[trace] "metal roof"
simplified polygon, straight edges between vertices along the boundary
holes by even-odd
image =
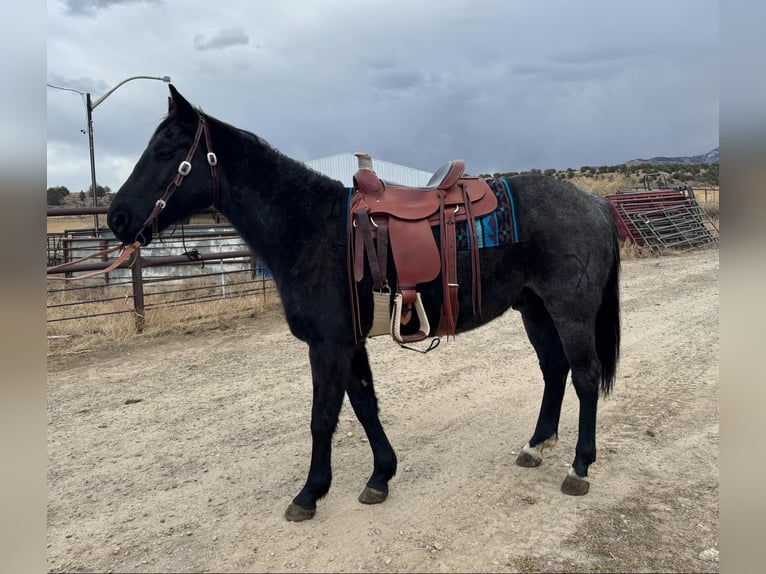
[[[307,166],[325,175],[341,182],[349,188],[353,185],[352,178],[358,169],[358,159],[353,153],[347,152],[316,159],[305,162]],[[421,170],[373,158],[373,168],[379,178],[409,186],[424,186],[432,176],[431,172]]]

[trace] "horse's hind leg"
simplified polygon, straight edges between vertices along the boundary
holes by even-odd
[[[537,354],[545,385],[538,420],[533,435],[523,448],[516,461],[518,465],[526,467],[538,467],[542,461],[543,450],[554,445],[558,438],[558,427],[569,367],[557,330],[549,314],[538,296],[529,291],[520,309],[527,334]]]
[[[580,402],[578,429],[578,437],[573,464],[561,487],[563,492],[570,495],[582,495],[588,492],[589,484],[586,479],[589,466],[596,458],[596,427],[598,392],[598,386],[601,374],[601,364],[597,355],[595,340],[595,326],[592,320],[567,318],[556,322],[561,341],[572,371],[572,382]]]
[[[373,472],[359,498],[362,503],[373,504],[383,502],[388,496],[388,482],[396,474],[397,464],[396,456],[384,431],[378,415],[378,405],[373,386],[373,380],[366,349],[363,345],[359,345],[354,351],[351,368],[352,374],[346,390],[352,407],[358,419],[366,432],[373,454],[374,464]]]
[[[350,355],[346,349],[341,349],[327,344],[325,347],[311,346],[309,352],[312,372],[313,396],[311,424],[312,448],[310,467],[305,485],[286,510],[285,518],[290,521],[300,521],[312,518],[316,511],[316,502],[329,491],[332,477],[331,468],[331,456],[332,436],[335,431],[347,381],[350,373]]]

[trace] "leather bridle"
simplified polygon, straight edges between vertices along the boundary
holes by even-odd
[[[141,227],[135,238],[135,242],[142,245],[146,242],[142,231],[151,223],[153,235],[158,232],[158,216],[165,208],[170,198],[182,183],[185,176],[189,174],[192,168],[191,161],[196,151],[202,136],[204,134],[207,151],[207,160],[210,167],[213,187],[212,206],[218,203],[219,185],[216,167],[217,163],[217,156],[212,150],[209,128],[204,116],[200,114],[197,128],[193,142],[184,160],[179,164],[177,172],[172,180],[168,185],[162,197],[156,201],[154,208]]]
[[[202,136],[204,134],[207,151],[207,161],[210,166],[213,185],[212,205],[214,206],[218,203],[219,195],[219,185],[216,167],[217,163],[217,156],[212,150],[211,140],[208,125],[204,117],[200,114],[197,128],[193,143],[185,158],[179,165],[177,173],[167,187],[162,197],[156,201],[154,208],[138,232],[132,244],[116,246],[87,256],[80,259],[48,268],[46,272],[63,271],[78,263],[90,259],[104,256],[118,250],[124,250],[107,268],[83,275],[62,278],[54,277],[52,279],[70,280],[83,279],[107,273],[121,265],[124,261],[146,243],[146,239],[143,234],[143,230],[151,224],[153,233],[158,233],[158,216],[166,206],[169,199],[182,183],[185,176],[189,174],[192,168],[191,161],[196,151]]]

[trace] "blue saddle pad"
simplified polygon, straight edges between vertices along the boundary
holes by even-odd
[[[520,243],[520,229],[517,221],[516,202],[510,187],[505,178],[486,180],[492,191],[497,196],[498,206],[491,214],[475,219],[476,235],[479,248],[497,247],[504,245]],[[470,236],[467,232],[467,222],[460,222],[456,229],[458,250],[470,250]]]

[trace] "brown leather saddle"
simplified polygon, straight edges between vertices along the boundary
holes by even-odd
[[[429,336],[430,326],[423,330],[424,318],[416,286],[434,280],[441,273],[444,296],[437,335],[454,335],[458,316],[457,253],[456,223],[466,221],[471,247],[473,307],[475,313],[480,313],[481,305],[480,270],[475,218],[489,214],[497,208],[497,199],[484,179],[464,175],[464,163],[461,159],[448,162],[435,172],[425,187],[409,187],[381,180],[372,169],[372,161],[364,154],[357,154],[360,158],[360,167],[353,179],[354,187],[350,202],[349,260],[353,267],[353,276],[356,284],[364,278],[364,252],[369,263],[375,293],[387,289],[386,276],[387,251],[390,245],[397,278],[395,307],[391,332],[401,343],[419,341]],[[398,322],[405,323],[413,305],[421,318],[421,331],[405,337],[398,336]],[[436,242],[432,229],[435,225],[440,227],[440,246]],[[355,327],[360,333],[358,312],[355,306]]]

